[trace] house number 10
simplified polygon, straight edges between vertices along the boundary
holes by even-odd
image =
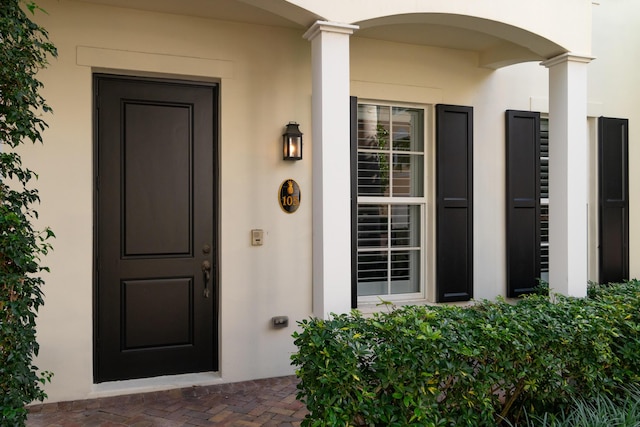
[[[295,212],[298,208],[300,204],[301,198],[300,189],[298,184],[295,180],[291,179],[286,179],[281,185],[279,189],[279,203],[282,209],[287,213],[291,213]]]

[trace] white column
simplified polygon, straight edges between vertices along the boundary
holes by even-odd
[[[566,53],[542,63],[549,69],[549,261],[549,283],[553,292],[571,296],[582,297],[586,296],[588,273],[588,163],[587,104],[587,65],[593,58]]]
[[[313,314],[321,318],[327,318],[329,313],[344,313],[351,310],[351,248],[350,213],[350,120],[349,101],[350,90],[349,53],[349,38],[357,26],[318,21],[303,35],[312,44],[312,116],[313,232]]]

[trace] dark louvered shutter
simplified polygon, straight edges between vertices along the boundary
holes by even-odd
[[[536,112],[518,111],[508,110],[506,114],[506,231],[507,279],[507,296],[513,297],[532,292],[540,275],[540,127],[540,114]]]
[[[358,128],[357,119],[358,108],[357,105],[357,97],[350,97],[350,163],[351,173],[350,172],[351,221],[351,308],[357,308],[357,135]]]
[[[438,302],[466,301],[473,297],[473,108],[464,106],[436,105],[436,207],[437,211],[436,224],[436,290]]]
[[[629,278],[629,238],[628,234],[629,222],[628,177],[628,119],[621,119],[600,117],[598,122],[599,136],[598,146],[599,164],[599,259],[600,283],[620,282]]]

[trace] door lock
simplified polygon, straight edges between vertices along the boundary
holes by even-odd
[[[210,280],[211,263],[207,260],[204,260],[202,263],[202,271],[204,272],[205,276],[205,280],[208,281]]]

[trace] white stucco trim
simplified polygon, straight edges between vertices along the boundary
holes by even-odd
[[[129,380],[105,382],[106,383],[93,384],[92,389],[87,397],[92,398],[98,398],[129,394],[144,393],[196,386],[205,386],[222,384],[227,383],[217,372],[210,372],[206,373],[197,373],[155,377]]]
[[[233,61],[215,59],[153,53],[130,51],[84,46],[78,46],[76,50],[76,65],[100,68],[141,71],[145,72],[160,72],[168,74],[223,78],[234,78],[234,65]]]
[[[542,62],[541,61],[541,65],[545,66],[546,68],[550,68],[556,65],[565,63],[570,62],[588,64],[596,58],[588,55],[578,54],[567,52]]]
[[[365,98],[369,100],[375,100],[387,102],[413,103],[422,105],[443,103],[443,89],[439,88],[405,85],[351,80],[351,94],[360,98]]]
[[[324,32],[331,33],[350,35],[359,28],[359,26],[334,22],[322,21],[317,21],[304,33],[303,38],[311,41],[316,38],[319,34]]]

